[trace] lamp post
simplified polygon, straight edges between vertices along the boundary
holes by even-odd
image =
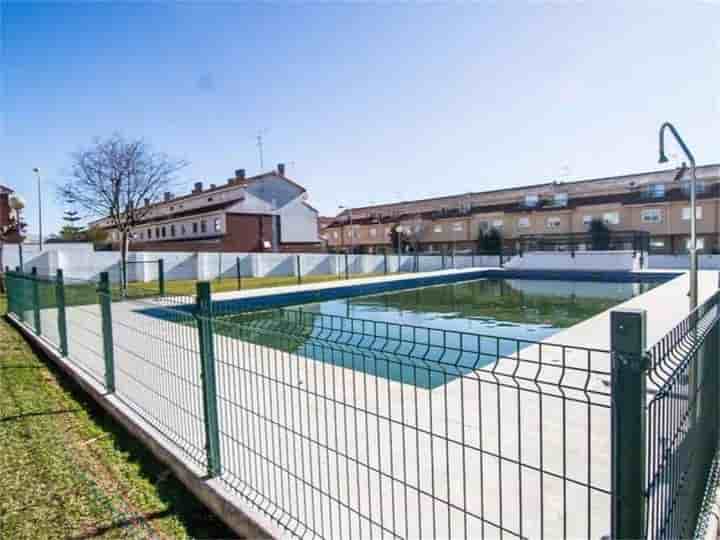
[[[659,135],[659,163],[666,163],[668,159],[665,153],[664,137],[666,130],[669,130],[678,143],[690,162],[691,168],[690,197],[690,244],[689,248],[690,264],[690,288],[689,292],[690,306],[690,311],[694,310],[697,306],[698,296],[698,282],[697,271],[698,265],[696,243],[696,165],[694,157],[673,125],[668,122],[664,122],[660,128]]]
[[[42,199],[41,180],[40,171],[37,167],[32,170],[36,174],[37,180],[38,202],[39,228],[39,249],[42,253],[43,245],[43,236],[42,213]]]

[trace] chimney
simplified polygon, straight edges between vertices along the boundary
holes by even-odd
[[[235,178],[239,181],[244,181],[246,172],[245,169],[237,169],[235,172]]]
[[[145,198],[144,200],[144,204],[145,206],[149,206],[150,204],[150,198]]]
[[[283,163],[278,163],[277,167],[277,171],[280,176],[284,176],[285,174],[285,164]]]
[[[171,192],[165,192],[164,195],[164,201],[166,202],[172,199],[172,197],[173,197]]]
[[[214,189],[216,188],[216,184],[212,183],[214,184],[210,184],[210,189]]]
[[[201,182],[196,182],[194,185],[193,193],[198,193],[202,191],[203,187],[203,183]]]

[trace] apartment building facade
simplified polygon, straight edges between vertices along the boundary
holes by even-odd
[[[390,243],[392,228],[398,226],[409,239],[409,249],[425,252],[475,250],[480,231],[499,230],[506,248],[520,247],[523,238],[542,235],[585,233],[592,219],[602,220],[611,231],[625,232],[636,231],[650,236],[650,251],[660,253],[679,253],[687,250],[690,228],[690,209],[689,202],[690,170],[684,167],[612,177],[565,182],[557,181],[520,187],[348,209],[340,214],[322,231],[330,249],[335,251],[380,252],[397,250]],[[697,218],[698,250],[705,252],[720,252],[720,164],[697,167]]]
[[[131,233],[130,249],[138,251],[281,252],[298,252],[319,251],[321,246],[318,230],[318,212],[307,201],[308,195],[305,188],[285,176],[284,164],[279,164],[276,170],[247,178],[244,169],[240,169],[222,185],[211,184],[207,189],[198,181],[190,194],[178,197],[166,192],[160,203],[145,202],[149,209]],[[108,231],[113,249],[119,249],[120,234],[105,217],[90,224]]]

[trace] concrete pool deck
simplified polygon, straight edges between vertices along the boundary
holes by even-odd
[[[610,395],[603,376],[609,372],[609,312],[605,312],[517,352],[517,357],[503,357],[493,369],[483,368],[429,390],[216,334],[215,339],[223,469],[221,485],[231,499],[241,493],[245,501],[291,530],[326,538],[435,537],[494,538],[504,536],[598,538],[610,532]],[[167,442],[196,471],[203,462],[204,441],[196,329],[143,314],[148,305],[159,306],[165,301],[123,301],[112,305],[117,392],[112,398],[122,401],[140,420],[161,427]],[[684,274],[615,307],[648,309],[648,347],[686,316],[688,275]],[[80,306],[67,308],[71,360],[101,381],[104,371],[99,310],[96,306]],[[699,272],[699,302],[718,290],[718,272]],[[53,330],[54,310],[41,311],[46,336],[57,343]],[[268,295],[268,289],[239,292],[249,296]],[[238,298],[235,292],[213,295],[213,299]],[[311,290],[332,283],[300,285]],[[179,405],[168,400],[168,395],[184,401]],[[589,366],[594,373],[578,371]]]

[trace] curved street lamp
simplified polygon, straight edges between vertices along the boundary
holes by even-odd
[[[676,129],[671,123],[665,121],[660,128],[659,133],[659,163],[667,163],[668,159],[665,153],[665,149],[664,138],[666,130],[669,130],[687,157],[691,167],[690,198],[690,244],[689,248],[690,264],[690,288],[689,292],[690,306],[690,311],[694,310],[697,306],[698,296],[698,281],[697,272],[698,264],[696,242],[696,163],[693,155]]]

